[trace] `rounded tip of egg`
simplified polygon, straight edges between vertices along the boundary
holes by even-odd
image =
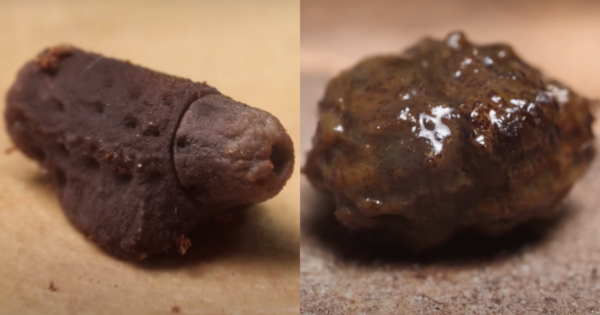
[[[293,143],[283,127],[275,117],[265,111],[245,105],[222,95],[208,95],[193,102],[183,116],[175,136],[173,147],[173,156],[175,167],[180,183],[198,200],[204,204],[227,207],[257,203],[275,196],[283,187],[291,175],[294,163]]]

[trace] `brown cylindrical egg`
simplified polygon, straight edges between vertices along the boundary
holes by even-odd
[[[68,46],[59,46],[47,50],[23,67],[8,94],[5,116],[8,132],[17,147],[47,170],[64,211],[75,226],[105,249],[117,255],[136,259],[167,250],[174,246],[183,254],[190,245],[186,236],[202,219],[231,208],[260,202],[277,195],[291,175],[294,161],[292,141],[279,121],[267,112],[232,100],[208,85],[164,74]]]

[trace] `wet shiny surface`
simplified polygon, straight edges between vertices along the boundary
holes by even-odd
[[[402,54],[368,58],[331,80],[319,105],[320,119],[304,171],[316,187],[334,193],[336,200],[336,218],[349,228],[370,230],[394,242],[399,241],[416,250],[426,249],[445,240],[462,226],[493,234],[505,231],[517,224],[535,217],[548,217],[555,213],[556,206],[583,173],[593,156],[591,102],[522,61],[510,46],[504,44],[476,45],[469,42],[464,34],[455,31],[442,40],[424,39]]]

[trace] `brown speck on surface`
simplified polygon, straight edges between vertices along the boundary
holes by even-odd
[[[176,314],[180,313],[180,309],[181,310],[179,306],[174,306],[171,308],[171,312]]]
[[[53,291],[51,292],[55,292],[59,290],[58,289],[54,284],[53,281],[50,281],[48,288],[48,290]]]
[[[181,255],[185,255],[185,254],[189,248],[192,244],[190,240],[186,237],[183,235],[181,235],[179,239],[177,241],[177,247],[178,251]]]
[[[13,146],[11,147],[10,147],[5,150],[5,154],[7,154],[7,155],[12,153],[12,152],[16,150],[16,148],[17,147]]]
[[[60,60],[72,54],[72,49],[68,46],[65,45],[61,46],[57,46],[49,49],[45,51],[41,54],[35,59],[35,63],[39,65],[42,69],[47,71],[54,72],[57,68]]]

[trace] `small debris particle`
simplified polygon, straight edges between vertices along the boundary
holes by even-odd
[[[547,302],[557,302],[557,300],[555,298],[546,296],[545,298],[544,296],[544,300]]]
[[[178,251],[181,255],[185,255],[185,254],[189,248],[192,244],[190,240],[186,237],[183,235],[181,235],[177,242],[177,247]]]
[[[58,289],[54,284],[53,281],[50,281],[48,288],[48,290],[53,291],[51,292],[55,292],[59,290]]]
[[[5,154],[7,155],[10,154],[16,150],[16,148],[17,147],[13,146],[11,147],[10,147],[5,150]]]
[[[176,314],[180,313],[180,309],[181,310],[179,306],[174,306],[171,308],[171,312]]]
[[[72,50],[69,46],[60,46],[54,47],[45,51],[36,58],[34,62],[44,70],[51,72],[55,72],[58,67],[60,60],[72,54]]]

